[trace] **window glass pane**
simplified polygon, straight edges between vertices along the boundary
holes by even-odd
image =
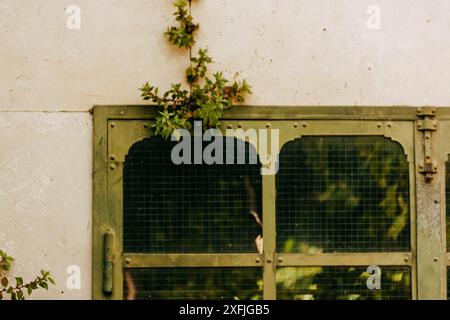
[[[285,267],[277,269],[277,299],[327,300],[365,300],[369,299],[382,300],[404,300],[411,299],[411,277],[409,268],[391,267],[381,267],[380,289],[369,289],[367,285],[367,280],[369,276],[367,272],[367,267]]]
[[[262,268],[151,268],[147,269],[124,269],[124,299],[130,299],[241,299],[262,299]]]
[[[255,156],[254,164],[249,164],[249,153],[257,154],[249,144],[245,144],[245,164],[237,164],[238,153],[236,139],[227,138],[223,146],[224,162],[226,162],[226,153],[230,141],[234,143],[234,164],[190,164],[175,165],[171,159],[172,147],[177,143],[155,138],[150,138],[137,143],[129,150],[124,167],[124,252],[166,253],[227,252],[257,252],[257,245],[261,232],[261,186],[260,167]]]
[[[450,268],[447,268],[447,300],[450,300]]]
[[[279,161],[279,170],[276,178],[277,196],[276,202],[277,212],[277,247],[280,252],[305,253],[334,252],[359,252],[410,251],[409,187],[408,164],[403,149],[399,144],[383,137],[365,136],[304,137],[287,143],[281,150]]]
[[[450,300],[450,268],[447,268],[447,300]]]

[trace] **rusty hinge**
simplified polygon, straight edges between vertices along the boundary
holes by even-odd
[[[109,230],[104,234],[103,243],[103,284],[103,292],[107,295],[112,294],[113,290],[113,279],[114,257],[113,249],[114,243],[114,236]]]
[[[422,132],[423,132],[424,160],[423,162],[419,164],[419,172],[425,175],[425,182],[431,182],[435,173],[437,173],[437,166],[434,162],[432,158],[432,132],[437,130],[437,122],[435,119],[436,109],[431,107],[422,107],[417,109],[417,129]]]

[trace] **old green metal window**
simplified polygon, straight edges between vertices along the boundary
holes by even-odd
[[[218,165],[174,165],[169,158],[175,143],[152,136],[151,126],[156,108],[141,106],[103,106],[94,108],[94,213],[93,248],[93,298],[99,299],[445,299],[448,257],[445,253],[445,209],[448,217],[450,139],[450,113],[447,109],[415,108],[243,107],[227,114],[220,129],[266,130],[270,137],[278,131],[280,144],[270,154],[276,155],[277,174],[261,175],[265,165],[258,156],[255,163]],[[252,139],[229,136],[226,140],[245,145],[245,156],[262,154]],[[380,289],[368,289],[369,265],[380,269]]]

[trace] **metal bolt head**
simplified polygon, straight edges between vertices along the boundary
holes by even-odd
[[[303,122],[302,125],[305,129],[307,126],[306,122]]]
[[[256,263],[260,263],[261,259],[260,261],[260,258],[256,258],[255,261]]]
[[[265,127],[266,125],[266,128],[270,128],[271,127],[270,123],[266,123]]]
[[[281,263],[283,262],[283,259],[282,258],[278,258],[278,262]]]
[[[116,168],[115,164],[111,164],[110,167],[111,170],[114,170]]]
[[[268,263],[271,263],[273,261],[271,260],[273,259],[270,258],[266,259],[267,264]]]
[[[130,264],[131,262],[132,261],[128,258],[126,258],[125,261],[126,264]]]
[[[110,125],[111,128],[114,128],[115,127],[115,123],[113,121]]]

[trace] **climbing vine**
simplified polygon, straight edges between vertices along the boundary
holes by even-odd
[[[208,77],[208,65],[214,62],[208,54],[207,49],[200,48],[196,54],[192,56],[192,48],[195,43],[195,35],[200,26],[194,22],[189,9],[191,1],[178,0],[173,4],[176,8],[174,14],[177,25],[169,28],[164,34],[168,41],[177,47],[189,50],[190,56],[190,65],[186,70],[185,77],[189,88],[183,88],[182,83],[175,83],[171,85],[171,89],[161,94],[158,87],[154,86],[147,82],[140,89],[142,99],[151,101],[161,108],[154,124],[155,133],[166,139],[177,129],[191,129],[194,120],[202,121],[204,129],[217,127],[226,110],[230,109],[234,104],[244,102],[247,94],[251,94],[251,88],[246,80],[238,81],[230,81],[224,77],[223,72],[212,73],[212,77]]]
[[[34,290],[41,288],[48,290],[49,283],[54,285],[55,283],[49,272],[42,269],[40,273],[32,282],[24,283],[24,282],[22,277],[15,277],[15,284],[5,275],[11,269],[11,264],[14,260],[14,258],[7,255],[4,251],[0,250],[0,301],[4,298],[9,295],[11,300],[25,300],[25,292],[30,296]]]

